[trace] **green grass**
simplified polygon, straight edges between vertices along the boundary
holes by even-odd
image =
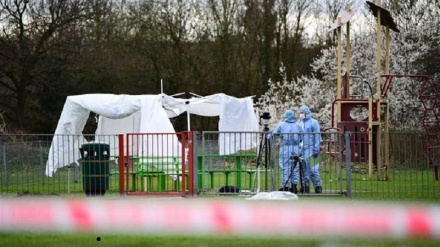
[[[91,246],[141,246],[145,247],[152,246],[170,247],[183,246],[194,247],[223,246],[227,247],[236,246],[262,247],[275,246],[358,246],[378,246],[438,246],[440,241],[436,240],[422,239],[394,239],[332,238],[321,238],[309,239],[305,238],[265,237],[232,237],[224,236],[220,237],[202,236],[160,236],[118,235],[80,234],[0,234],[0,246],[28,246],[55,247],[80,246],[84,247]]]
[[[353,164],[351,179],[352,197],[356,199],[412,201],[438,201],[440,197],[440,181],[435,181],[432,169],[423,169],[392,167],[389,172],[388,180],[377,179],[376,172],[370,179],[368,175],[368,168],[366,164]],[[80,174],[80,179],[78,183],[74,183],[74,169],[70,168],[70,183],[68,183],[67,176],[68,171],[66,167],[58,170],[52,178],[42,176],[41,169],[22,171],[8,174],[7,187],[5,184],[4,177],[0,170],[0,194],[5,195],[55,195],[84,196]],[[339,174],[336,163],[332,160],[323,159],[321,166],[321,176],[325,195],[339,196],[341,191],[346,191],[347,187],[346,171],[344,170]],[[235,171],[230,173],[227,182],[225,172],[215,172],[214,177],[214,182],[211,187],[210,176],[207,172],[203,176],[203,191],[211,192],[217,192],[220,187],[228,184],[237,186],[237,179]],[[275,185],[275,191],[280,185],[280,175],[276,164],[274,177],[275,181],[271,179],[271,173],[261,172],[260,187],[261,191],[272,189],[272,181]],[[251,190],[256,189],[255,174],[242,173],[240,190]],[[110,178],[109,189],[106,194],[111,195],[117,195],[119,191],[118,176],[112,174]],[[172,190],[174,185],[171,177],[166,176],[166,190]],[[243,169],[255,169],[255,164],[246,161],[243,165]],[[157,178],[153,178],[153,192],[158,186]],[[142,180],[136,183],[136,188],[142,188]],[[115,163],[111,169],[116,169]]]

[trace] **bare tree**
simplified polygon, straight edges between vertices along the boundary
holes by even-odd
[[[213,68],[216,75],[215,77],[218,83],[218,89],[223,92],[229,91],[234,83],[234,79],[233,75],[234,65],[230,63],[234,60],[234,56],[236,49],[236,42],[234,42],[237,29],[236,23],[238,11],[238,0],[223,0],[219,1],[215,0],[208,0],[209,15],[213,25],[213,35],[214,40],[213,47],[213,62],[217,65]]]
[[[29,123],[29,117],[26,111],[32,91],[41,72],[44,67],[41,63],[46,59],[50,50],[58,49],[62,45],[56,37],[68,27],[77,21],[85,17],[90,7],[88,0],[64,0],[42,1],[14,0],[2,0],[0,4],[1,11],[0,16],[1,27],[0,46],[0,105],[3,110],[6,117],[17,124],[16,128],[21,128],[25,123]]]
[[[336,42],[336,34],[328,32],[331,23],[332,23],[336,20],[341,10],[344,9],[347,4],[351,2],[350,0],[321,0],[315,2],[314,10],[316,22],[316,31],[315,36],[316,35],[319,43],[323,42],[333,46]]]
[[[305,70],[300,68],[308,65],[303,61],[307,61],[304,51],[308,48],[306,43],[306,35],[307,37],[306,29],[309,24],[310,20],[309,21],[312,12],[312,8],[314,1],[310,0],[298,0],[292,5],[291,18],[291,25],[290,30],[292,38],[287,46],[291,48],[286,52],[290,58],[286,59],[287,65],[292,68],[287,70],[289,76],[295,77],[299,75],[301,71]]]

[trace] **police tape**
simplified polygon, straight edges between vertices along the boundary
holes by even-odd
[[[102,199],[61,199],[57,200],[39,199],[0,199],[0,232],[27,232],[44,233],[48,232],[69,233],[106,233],[168,235],[215,235],[262,236],[276,235],[281,236],[325,237],[326,236],[404,238],[409,237],[440,238],[440,207],[428,204],[401,204],[338,202],[259,201],[184,199],[170,199],[158,200],[138,199],[134,200],[123,198],[110,200]]]

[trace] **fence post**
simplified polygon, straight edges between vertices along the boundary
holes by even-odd
[[[343,148],[343,134],[341,133],[336,133],[336,136],[338,140],[338,164],[339,164],[337,177],[339,181],[340,191],[341,195],[344,193],[343,188],[342,180],[343,180],[342,174],[343,164],[342,156]]]
[[[350,132],[345,132],[345,148],[346,154],[345,152],[346,160],[346,194],[348,198],[352,198],[351,191],[351,158],[350,139]]]
[[[40,156],[40,162],[41,172],[43,183],[44,185],[45,175],[45,169],[43,155],[44,155],[43,151],[42,142],[41,140],[38,141]]]
[[[119,152],[118,157],[118,161],[119,179],[119,193],[121,197],[125,195],[124,182],[125,166],[124,147],[124,136],[123,134],[119,134],[118,137],[118,145],[119,149],[118,152]],[[127,151],[127,155],[129,155],[128,153]]]
[[[3,157],[3,166],[4,170],[3,175],[4,177],[3,182],[4,180],[4,184],[7,188],[8,184],[7,167],[6,149],[6,144],[4,141],[2,147]]]
[[[191,148],[189,149],[192,154],[192,161],[188,162],[190,166],[192,166],[193,175],[193,179],[192,186],[193,187],[191,196],[196,197],[198,193],[199,189],[198,184],[198,174],[199,174],[197,162],[198,162],[198,132],[194,131],[191,131],[192,135],[190,137],[191,141],[190,142],[190,146],[192,146],[192,151]]]

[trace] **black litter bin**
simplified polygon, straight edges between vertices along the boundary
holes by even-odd
[[[87,143],[82,145],[80,149],[81,159],[82,174],[83,188],[87,196],[95,196],[104,195],[109,186],[109,166],[110,150],[109,144],[101,143]]]

